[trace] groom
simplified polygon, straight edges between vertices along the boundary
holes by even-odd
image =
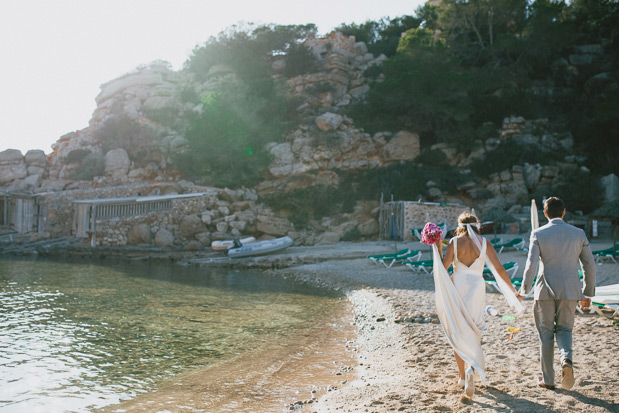
[[[583,311],[591,306],[591,297],[595,292],[595,279],[596,273],[594,259],[584,231],[564,222],[565,208],[563,201],[553,196],[544,203],[544,215],[548,218],[549,223],[532,232],[520,295],[524,296],[533,286],[534,279],[538,272],[539,260],[542,269],[535,283],[534,298],[534,317],[540,340],[540,356],[542,375],[538,377],[538,386],[554,390],[554,371],[553,366],[555,333],[558,347],[560,351],[562,371],[562,388],[570,390],[575,382],[572,363],[572,332],[576,307],[579,300]],[[581,291],[579,275],[579,259],[581,263],[584,275],[584,287]]]

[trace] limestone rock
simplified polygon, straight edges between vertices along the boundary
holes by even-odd
[[[512,136],[525,134],[526,128],[526,119],[522,117],[509,117],[504,119],[501,132],[500,138],[504,139]]]
[[[105,154],[105,171],[106,175],[110,176],[114,179],[121,179],[126,176],[129,169],[131,163],[128,155],[125,149],[121,148],[111,150]]]
[[[203,250],[203,244],[200,242],[196,240],[192,240],[185,245],[185,249],[193,251]]]
[[[337,232],[324,232],[320,237],[318,244],[333,244],[338,243],[341,237],[341,233]]]
[[[29,150],[24,157],[27,165],[29,166],[45,168],[47,165],[47,159],[45,154],[43,150]]]
[[[337,130],[343,121],[343,117],[340,115],[328,112],[316,118],[316,124],[320,129],[324,131]]]
[[[228,232],[229,228],[229,223],[227,222],[218,222],[216,225],[217,232],[224,233]]]
[[[1,152],[0,153],[0,165],[4,164],[8,164],[17,162],[21,162],[25,159],[22,155],[21,151],[14,149],[7,149]]]
[[[98,105],[106,100],[128,88],[138,86],[148,86],[163,82],[160,73],[153,73],[149,71],[145,71],[138,73],[129,75],[115,79],[101,86],[101,92],[95,99]]]
[[[257,216],[256,229],[260,232],[268,235],[277,236],[285,236],[288,232],[293,230],[291,223],[287,219],[262,215]]]
[[[385,160],[390,161],[400,160],[411,161],[417,158],[420,153],[420,140],[418,134],[406,131],[400,131],[394,135],[384,147],[384,156]]]
[[[50,192],[61,191],[65,189],[65,188],[71,181],[59,179],[46,179],[41,181],[41,189],[40,187],[41,192]]]
[[[372,218],[358,225],[358,228],[360,232],[363,236],[370,236],[377,235],[379,231],[378,221],[377,220]]]
[[[156,246],[163,248],[170,247],[174,246],[174,235],[169,231],[165,229],[161,229],[156,233],[154,242]]]
[[[598,95],[602,92],[609,87],[617,84],[611,73],[600,73],[594,76],[593,76],[586,81],[584,85],[584,88],[588,96],[593,96]]]
[[[43,176],[44,175],[46,170],[44,167],[36,166],[28,166],[27,168],[27,172],[29,176],[35,175],[39,175]]]
[[[187,239],[193,239],[197,233],[201,233],[206,230],[206,226],[202,221],[201,217],[196,214],[192,214],[183,217],[181,221],[179,229],[182,235]]]
[[[131,227],[128,232],[128,241],[127,241],[129,245],[150,244],[151,240],[151,229],[149,225],[142,223],[143,224],[138,224]]]
[[[542,166],[538,164],[531,164],[525,163],[523,170],[523,174],[525,186],[529,189],[532,189],[536,187],[541,178]]]
[[[609,202],[619,199],[619,177],[612,173],[606,176],[601,179],[602,183],[602,186],[604,190],[604,196],[606,201]]]
[[[0,152],[0,184],[4,184],[9,183],[15,180],[26,178],[28,175],[27,166],[21,153],[21,151],[13,149],[7,149],[7,150]]]
[[[27,177],[23,180],[25,185],[28,190],[33,190],[41,185],[42,179],[42,175],[40,174],[34,174],[36,175],[31,175]]]
[[[208,232],[205,232],[197,234],[196,233],[195,237],[202,245],[209,246],[211,243],[211,234]]]

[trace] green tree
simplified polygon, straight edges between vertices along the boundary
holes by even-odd
[[[263,172],[270,162],[270,155],[264,148],[265,143],[279,140],[285,126],[285,100],[271,100],[248,95],[237,89],[244,87],[239,85],[229,85],[227,93],[206,95],[203,103],[204,107],[201,115],[191,120],[185,136],[189,144],[189,150],[176,155],[173,160],[175,166],[185,174],[210,184],[233,186],[251,185],[260,181]]]
[[[342,24],[333,30],[339,31],[348,36],[354,35],[356,40],[364,42],[368,47],[368,51],[377,56],[381,54],[388,56],[393,56],[396,52],[402,34],[410,29],[418,28],[423,19],[409,15],[405,15],[394,19],[384,18],[379,21],[367,21],[361,24]]]
[[[420,133],[422,144],[430,144],[443,140],[466,142],[463,135],[470,127],[463,127],[468,121],[473,109],[469,92],[474,86],[472,74],[462,70],[448,48],[441,42],[434,43],[432,40],[433,32],[427,29],[413,29],[406,32],[402,39],[398,54],[382,64],[380,71],[384,77],[383,81],[373,83],[365,101],[355,106],[351,111],[353,118],[369,131],[389,130],[394,131],[402,129],[412,130]]]

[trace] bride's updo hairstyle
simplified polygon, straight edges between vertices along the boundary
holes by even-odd
[[[473,231],[479,234],[479,230],[475,224],[479,224],[479,221],[477,217],[467,212],[463,212],[458,218],[458,224],[472,224],[471,227]],[[458,236],[462,235],[467,234],[467,227],[463,225],[458,225],[454,233],[454,236]]]

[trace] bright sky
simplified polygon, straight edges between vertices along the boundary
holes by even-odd
[[[195,46],[231,26],[242,22],[286,24],[316,23],[320,34],[326,34],[341,23],[360,23],[369,20],[412,14],[424,0],[272,0],[265,2],[253,0],[40,0],[3,0],[0,4],[0,112],[0,151],[10,148],[21,150],[24,154],[30,149],[41,149],[50,154],[52,144],[65,134],[86,127],[96,106],[94,100],[100,90],[100,85],[155,60],[169,61],[175,70],[180,69]]]

